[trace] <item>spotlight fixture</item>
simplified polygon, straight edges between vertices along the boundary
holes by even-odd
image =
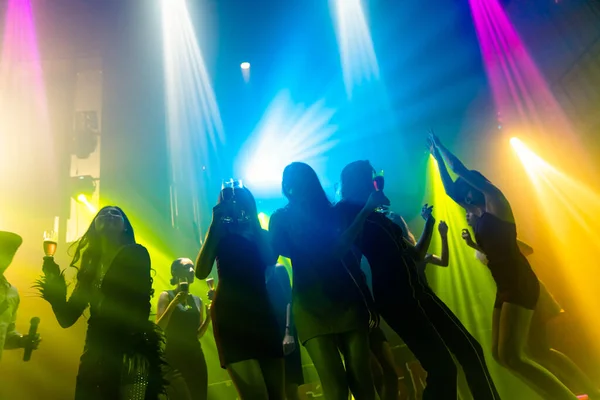
[[[82,198],[87,200],[92,197],[96,190],[96,179],[89,175],[82,175],[80,176],[72,176],[70,183],[70,193],[73,198],[79,201],[82,201]]]
[[[74,128],[72,138],[72,146],[71,153],[80,159],[86,159],[96,150],[98,143],[98,137],[100,134],[98,122],[98,116],[96,111],[81,111],[75,113],[74,124]]]
[[[249,70],[250,68],[250,63],[248,62],[243,62],[240,64],[240,68],[243,70]]]

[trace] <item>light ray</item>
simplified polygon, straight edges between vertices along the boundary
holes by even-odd
[[[249,186],[260,189],[280,189],[281,174],[286,165],[294,161],[301,161],[309,163],[315,168],[324,163],[326,159],[326,154],[336,143],[332,138],[338,128],[331,122],[335,114],[335,110],[328,108],[323,100],[319,101],[308,107],[302,105],[294,104],[290,95],[287,91],[282,91],[273,101],[251,137],[256,138],[247,144],[244,152],[247,156],[242,161],[242,169]]]
[[[224,141],[223,127],[219,110],[209,76],[194,30],[186,4],[186,0],[163,0],[162,4],[167,120],[167,132],[171,171],[173,221],[175,225],[185,224],[192,220],[196,227],[202,227],[204,210],[208,209],[202,172],[209,163],[210,154]]]
[[[379,79],[379,68],[367,20],[364,13],[361,0],[330,0],[331,11],[335,21],[337,38],[343,75],[347,96],[351,99],[354,86],[366,82]]]

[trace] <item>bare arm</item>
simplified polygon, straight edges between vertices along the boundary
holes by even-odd
[[[441,153],[437,147],[432,143],[430,143],[430,151],[436,161],[436,163],[446,194],[458,204],[462,205],[463,199],[459,199],[455,193],[454,188],[454,182],[449,173]]]
[[[202,322],[198,330],[197,336],[199,340],[200,339],[204,336],[210,324],[211,320],[209,310],[210,312],[210,306],[203,307],[202,301],[203,300],[199,299],[200,319]]]
[[[447,227],[443,220],[439,225],[440,235],[442,243],[442,253],[441,257],[435,256],[437,255],[428,254],[425,259],[429,264],[436,265],[442,267],[448,267],[449,263],[449,249],[447,233]]]
[[[340,236],[338,241],[333,250],[333,255],[337,258],[342,258],[350,251],[362,230],[368,217],[374,210],[365,206],[358,214],[350,225]]]
[[[75,288],[68,300],[66,299],[67,295],[67,286],[64,273],[51,257],[46,257],[44,260],[43,268],[44,275],[36,281],[35,288],[37,288],[42,298],[49,302],[58,321],[61,327],[66,328],[70,327],[77,321],[89,304],[89,288],[85,287],[78,281]]]
[[[178,299],[174,298],[171,302],[169,299],[169,294],[166,292],[162,292],[159,297],[157,306],[156,323],[164,332],[168,325],[173,312],[179,303]]]
[[[474,249],[483,253],[482,249],[473,241],[471,234],[469,230],[465,228],[465,229],[462,230],[462,237],[466,244],[470,247]]]
[[[207,278],[211,272],[217,255],[218,239],[214,231],[214,226],[211,224],[205,241],[197,257],[195,265],[195,275],[198,279],[203,280]]]
[[[278,264],[275,268],[275,273],[279,281],[286,296],[286,300],[287,304],[286,309],[286,327],[285,334],[294,336],[295,331],[295,326],[293,318],[291,306],[292,306],[292,289],[289,276],[286,267]]]
[[[426,221],[424,229],[419,240],[415,246],[415,248],[418,253],[420,259],[424,259],[426,255],[431,242],[433,232],[435,224],[435,219],[431,215]]]
[[[436,136],[432,134],[431,138],[437,149],[452,171],[462,178],[470,185],[484,194],[486,202],[486,211],[494,215],[503,220],[514,222],[514,217],[509,203],[501,191],[494,185],[480,174],[467,168],[461,161],[442,144]],[[452,198],[460,204],[461,199]],[[438,167],[442,164],[438,160]]]

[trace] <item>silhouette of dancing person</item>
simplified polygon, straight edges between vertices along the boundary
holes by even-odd
[[[194,277],[194,264],[189,258],[179,258],[172,263],[171,268],[172,277],[170,282],[176,289],[162,292],[159,298],[157,308],[156,323],[165,333],[165,355],[168,366],[167,378],[169,382],[168,395],[170,400],[206,400],[208,393],[208,374],[206,362],[200,341],[208,328],[210,319],[208,307],[204,308],[200,298],[189,293],[189,285],[193,283]]]
[[[424,260],[435,222],[431,214],[432,208],[425,205],[422,214],[426,221],[425,231],[416,247],[405,239],[401,228],[380,212],[371,213],[364,226],[364,230],[357,244],[371,265],[374,300],[378,310],[387,323],[404,341],[427,372],[427,385],[423,394],[423,400],[457,399],[457,368],[452,357],[452,353],[464,369],[470,389],[476,400],[500,399],[487,368],[481,346],[452,312],[418,276],[417,264]],[[335,206],[350,221],[375,189],[373,183],[375,172],[369,161],[356,161],[346,166],[341,173],[341,186],[342,200]]]
[[[266,267],[275,263],[276,258],[271,250],[267,232],[260,227],[255,199],[246,187],[223,188],[219,202],[213,209],[213,219],[206,239],[196,260],[196,278],[206,279],[210,273],[216,260],[219,281],[211,307],[214,334],[222,367],[227,370],[242,400],[285,400],[284,380],[283,344],[276,318],[269,300],[265,280]]]
[[[479,172],[467,169],[459,159],[444,147],[436,135],[431,131],[428,138],[431,153],[436,159],[444,187],[448,196],[468,211],[479,217],[475,230],[476,242],[488,259],[488,265],[497,287],[497,291],[493,314],[492,337],[492,352],[499,363],[519,377],[545,399],[576,399],[575,395],[549,371],[533,360],[526,354],[525,349],[533,315],[539,298],[540,288],[539,282],[527,259],[522,254],[517,243],[517,233],[514,216],[510,205],[503,193]],[[456,182],[452,180],[446,168],[446,163],[459,177]]]
[[[556,320],[564,311],[561,306],[540,280],[540,295],[532,319],[527,344],[527,350],[533,359],[552,372],[560,379],[574,384],[585,392],[591,400],[600,399],[600,391],[590,378],[565,354],[553,348],[549,341],[550,323]],[[469,230],[464,229],[462,235],[465,243],[476,251],[476,257],[483,264],[487,266],[488,262],[486,255],[482,253],[480,248],[473,240]],[[517,239],[517,244],[523,256],[527,257],[533,254],[533,248]],[[475,230],[479,217],[468,211],[466,217],[469,226]]]
[[[157,400],[165,391],[165,382],[162,377],[161,336],[155,324],[149,321],[152,293],[151,261],[147,249],[136,243],[133,229],[126,215],[119,207],[107,206],[100,210],[86,232],[75,244],[75,251],[71,266],[78,268],[75,287],[68,299],[64,273],[50,256],[44,258],[43,270],[44,274],[37,284],[42,297],[50,303],[60,325],[64,328],[72,326],[89,306],[90,312],[84,350],[80,363],[75,392],[75,400],[111,400],[115,399],[142,400]]]
[[[356,258],[350,251],[367,215],[381,204],[381,199],[373,195],[348,229],[340,232],[337,217],[314,170],[306,163],[294,162],[285,168],[282,181],[282,192],[288,200],[287,206],[278,210],[271,216],[269,230],[276,254],[291,258],[293,273],[293,315],[299,338],[309,353],[320,379],[324,395],[327,400],[347,400],[350,390],[356,400],[373,400],[376,395],[369,365],[370,353],[368,338],[369,330],[369,319],[368,300],[347,267],[346,260]],[[376,323],[373,314],[370,322]]]

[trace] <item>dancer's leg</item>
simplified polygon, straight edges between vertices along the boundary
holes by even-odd
[[[528,357],[525,353],[525,346],[528,337],[533,311],[512,303],[503,303],[502,308],[499,327],[498,346],[498,352],[501,363],[521,378],[545,399],[568,400],[575,400],[576,396],[549,371]]]

